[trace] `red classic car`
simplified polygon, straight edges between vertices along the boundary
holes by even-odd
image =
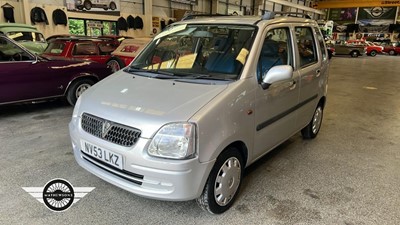
[[[111,53],[118,47],[119,43],[112,39],[106,38],[96,38],[84,36],[74,36],[70,37],[64,37],[54,38],[50,40],[48,46],[42,55],[45,57],[56,59],[63,59],[67,58],[72,59],[89,60],[98,62],[104,64],[110,59]]]
[[[0,35],[0,105],[21,102],[25,102],[65,97],[71,105],[74,105],[80,95],[87,89],[100,80],[111,74],[111,70],[106,65],[90,61],[74,60],[53,60],[36,55],[4,35]]]
[[[398,43],[394,43],[391,45],[385,46],[383,51],[386,53],[388,53],[390,55],[395,55],[400,54],[400,42],[396,42]]]
[[[130,64],[131,62],[144,47],[148,44],[151,39],[152,38],[136,38],[132,39],[125,39],[113,53],[112,51],[112,57],[108,60],[107,65],[109,65],[113,71],[113,72],[117,71],[126,66]]]

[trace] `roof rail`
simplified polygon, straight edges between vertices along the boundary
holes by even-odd
[[[296,12],[289,12],[279,11],[275,11],[261,10],[263,11],[262,15],[262,19],[265,20],[267,20],[275,18],[275,15],[278,15],[290,17],[299,17],[308,19],[312,19],[310,15],[306,13]]]
[[[310,15],[306,13],[296,12],[289,12],[279,11],[281,12],[276,12],[274,13],[279,14],[283,16],[294,17],[299,17],[299,14],[301,18],[312,19]]]
[[[185,15],[184,15],[181,20],[182,21],[192,19],[194,19],[198,17],[209,17],[224,16],[230,16],[232,15],[218,14],[193,14],[189,13]]]

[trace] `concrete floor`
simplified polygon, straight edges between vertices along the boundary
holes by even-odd
[[[221,215],[211,215],[200,210],[195,201],[181,202],[166,202],[147,199],[136,196],[103,181],[79,167],[73,157],[67,127],[73,109],[61,101],[32,105],[0,106],[0,151],[1,155],[0,186],[0,224],[184,224],[278,224],[315,225],[328,224],[337,225],[400,224],[400,57],[378,56],[374,58],[365,56],[360,58],[338,57],[333,58],[329,83],[329,94],[322,127],[317,139],[310,141],[303,141],[299,133],[246,170],[241,191],[231,210]],[[43,187],[50,179],[63,178],[69,181],[76,187],[94,187],[96,188],[66,212],[56,213],[49,210],[20,187]]]

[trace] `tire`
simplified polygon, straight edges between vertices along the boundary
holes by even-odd
[[[111,57],[107,62],[107,64],[111,69],[113,73],[119,70],[124,67],[125,67],[125,64],[124,63],[120,58],[116,57]]]
[[[233,147],[229,147],[220,154],[216,161],[215,165],[211,171],[203,191],[200,197],[196,199],[198,205],[204,210],[212,214],[221,214],[231,207],[239,191],[242,182],[244,167],[243,158],[238,149]]]
[[[114,11],[117,7],[116,6],[115,2],[111,2],[109,6],[110,9]]]
[[[357,58],[359,55],[360,54],[356,51],[353,51],[350,53],[351,57]]]
[[[393,55],[392,56],[396,55],[395,51],[394,50],[390,50],[389,53],[389,55]]]
[[[77,100],[82,93],[95,84],[95,83],[93,80],[85,78],[81,78],[83,79],[79,79],[73,82],[67,91],[66,97],[69,104],[70,104],[73,106],[74,106]]]
[[[85,6],[83,7],[87,10],[91,10],[92,6],[92,5],[91,1],[87,0],[86,0],[83,5]]]
[[[374,50],[370,52],[370,56],[375,57],[377,55],[377,51]]]
[[[315,138],[318,134],[321,127],[323,115],[323,109],[322,105],[318,105],[315,111],[314,112],[312,119],[308,125],[300,131],[304,139],[311,139]]]

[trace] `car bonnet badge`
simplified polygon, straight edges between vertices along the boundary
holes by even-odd
[[[103,121],[102,128],[102,134],[101,132],[102,138],[106,138],[105,137],[108,133],[111,128],[111,123],[109,121],[105,121],[104,123]]]

